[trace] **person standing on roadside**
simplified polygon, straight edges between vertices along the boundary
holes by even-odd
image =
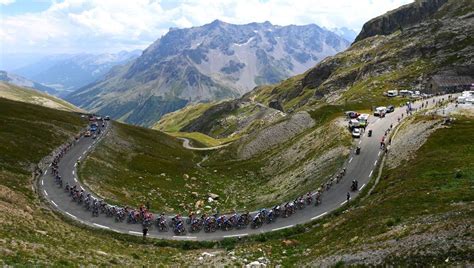
[[[349,201],[351,197],[350,198],[350,194],[348,191],[346,197],[348,203]]]
[[[142,229],[143,235],[143,239],[145,239],[147,235],[148,231],[148,225],[145,223],[143,223],[143,231]]]

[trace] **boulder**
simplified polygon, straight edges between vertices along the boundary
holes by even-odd
[[[281,104],[279,100],[275,99],[274,99],[270,101],[268,105],[271,108],[278,110],[282,112],[284,112],[283,106]]]

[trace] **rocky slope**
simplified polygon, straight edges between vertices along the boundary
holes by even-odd
[[[14,72],[54,88],[60,92],[62,97],[68,94],[74,90],[93,82],[98,79],[102,78],[110,69],[117,65],[125,64],[141,55],[141,50],[135,50],[133,51],[122,51],[118,53],[114,53],[92,54],[86,53],[67,55],[55,55],[46,57],[36,62],[13,71]]]
[[[293,25],[281,27],[268,23],[252,23],[244,25],[234,25],[217,20],[204,26],[185,29],[172,29],[146,49],[141,57],[124,67],[115,69],[102,80],[80,89],[68,98],[73,103],[100,113],[105,113],[133,124],[150,125],[165,114],[183,107],[186,103],[238,97],[258,85],[278,82],[283,79],[303,72],[327,56],[334,54],[348,47],[348,42],[339,36],[316,25],[295,26]]]
[[[257,102],[268,106],[272,103],[279,103],[285,112],[290,113],[301,110],[313,110],[328,105],[345,109],[369,108],[374,105],[389,104],[390,100],[383,96],[383,92],[390,89],[404,89],[430,91],[426,83],[433,75],[466,76],[473,76],[474,37],[474,2],[465,0],[459,1],[451,0],[442,5],[443,1],[429,1],[415,2],[368,22],[356,42],[347,50],[324,60],[303,74],[288,79],[275,85],[258,87],[241,98],[239,102]],[[211,125],[218,126],[228,115],[235,114],[237,109],[227,109],[224,113],[215,107],[211,107],[199,117],[181,129],[185,131],[193,130],[212,135],[207,126]],[[367,29],[375,29],[379,21],[394,20],[400,16],[404,17],[400,22],[401,28],[383,27],[377,31]],[[374,36],[362,38],[373,34],[379,34]],[[222,107],[227,104],[218,104]]]
[[[375,35],[386,35],[418,23],[423,20],[428,18],[434,14],[440,7],[449,0],[418,0],[412,4],[408,4],[391,11],[381,16],[375,18],[365,23],[360,33],[355,39],[356,42]]]

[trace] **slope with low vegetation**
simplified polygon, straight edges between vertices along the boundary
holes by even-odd
[[[138,265],[147,265],[159,263],[180,263],[179,258],[175,261],[173,255],[177,256],[178,249],[154,247],[141,243],[138,239],[85,229],[68,222],[57,214],[53,212],[41,202],[37,193],[32,190],[33,183],[31,171],[37,162],[58,146],[80,131],[86,124],[79,116],[69,113],[30,104],[12,101],[0,98],[0,123],[2,127],[0,136],[0,265],[51,266],[104,265],[119,265],[123,266]]]
[[[235,152],[241,150],[235,147],[246,145],[240,141],[215,151],[194,151],[183,148],[181,140],[158,131],[118,123],[114,123],[111,130],[98,148],[83,162],[79,171],[79,177],[95,192],[114,203],[136,206],[149,201],[153,210],[177,211],[218,209],[225,212],[234,209],[254,209],[288,199],[309,190],[314,190],[321,181],[342,164],[349,136],[343,135],[338,139],[327,139],[340,131],[339,127],[311,128],[292,136],[288,135],[283,139],[290,151],[283,152],[276,147],[267,148],[264,152],[256,150],[251,157],[236,157]],[[308,140],[320,135],[323,138],[307,147]],[[286,160],[297,158],[306,164],[301,166],[292,161]],[[218,195],[218,200],[208,202],[208,196]],[[292,185],[292,192],[285,189],[288,184]],[[330,156],[325,156],[324,152],[330,152]],[[282,168],[274,169],[277,164]]]
[[[234,242],[235,247],[232,251],[236,263],[247,263],[254,259],[272,265],[281,265],[287,267],[307,265],[312,266],[368,265],[422,266],[441,265],[470,265],[474,262],[473,253],[474,183],[474,151],[472,147],[474,128],[474,117],[459,116],[450,124],[445,125],[433,132],[419,149],[398,166],[384,169],[380,181],[369,195],[355,201],[324,218],[315,222],[277,233],[271,233],[249,238],[250,242]],[[194,263],[207,264],[218,264],[224,259],[229,260],[229,252],[217,251],[215,257],[203,262],[194,258]],[[396,135],[393,142],[405,137]],[[416,120],[433,120],[422,116]],[[365,188],[365,195],[374,184]]]
[[[20,87],[4,82],[0,82],[0,97],[17,101],[35,104],[47,107],[61,110],[77,112],[81,112],[81,109],[63,100],[58,98],[31,88]]]

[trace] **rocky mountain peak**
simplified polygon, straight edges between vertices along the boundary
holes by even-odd
[[[412,3],[402,6],[385,14],[375,18],[365,23],[361,31],[354,41],[356,42],[375,35],[385,35],[390,34],[399,29],[419,23],[434,14],[439,8],[445,4],[448,0],[418,0]]]

